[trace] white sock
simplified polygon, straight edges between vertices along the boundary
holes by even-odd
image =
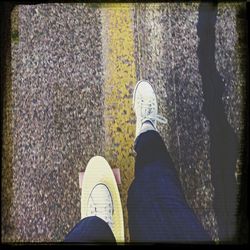
[[[141,129],[139,133],[140,134],[149,130],[157,130],[155,128],[150,121],[145,121],[142,125]]]

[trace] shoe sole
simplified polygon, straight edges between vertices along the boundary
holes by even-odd
[[[113,225],[112,230],[116,240],[116,242],[125,242],[124,235],[124,225],[123,214],[120,196],[116,180],[109,164],[103,157],[99,156],[95,156],[90,159],[87,165],[83,178],[82,186],[81,201],[81,219],[87,217],[87,209],[88,199],[94,187],[98,184],[104,184],[108,188],[112,198],[114,211],[112,219],[113,221]]]

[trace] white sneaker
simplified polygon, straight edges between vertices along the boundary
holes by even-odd
[[[158,115],[158,109],[156,96],[154,91],[150,83],[144,80],[140,80],[136,85],[133,94],[133,106],[136,116],[136,137],[141,133],[141,129],[144,122],[149,121],[151,122],[155,130],[157,130],[157,121],[165,124],[167,123],[167,119],[162,116]]]
[[[92,190],[89,196],[87,206],[87,216],[96,216],[104,220],[110,227],[112,230],[113,223],[112,218],[114,210],[112,198],[111,194],[107,186],[103,184],[97,184]]]

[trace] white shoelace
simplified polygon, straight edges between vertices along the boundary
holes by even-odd
[[[90,204],[90,214],[93,215],[97,216],[101,218],[108,223],[111,228],[112,228],[113,224],[113,222],[109,215],[110,213],[112,218],[112,208],[111,204],[107,205],[108,204],[96,203],[95,201],[95,204],[92,198],[91,198],[93,203]]]
[[[101,198],[99,195],[95,194],[93,198],[92,193],[89,198],[90,199],[88,203],[88,211],[87,215],[90,216],[97,216],[99,217],[108,223],[111,228],[112,228],[113,224],[112,217],[113,211],[112,202],[112,197],[110,202],[110,200],[107,196],[105,200],[103,196]]]
[[[151,120],[152,122],[156,121],[160,123],[166,124],[167,123],[167,119],[166,118],[162,116],[157,114],[155,116],[155,102],[151,100],[153,99],[149,97],[149,98],[144,97],[145,100],[146,98],[146,102],[143,102],[143,99],[140,106],[141,108],[141,114],[143,114],[144,115],[140,118],[142,119],[141,121],[142,123],[147,120]]]

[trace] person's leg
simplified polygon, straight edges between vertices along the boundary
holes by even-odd
[[[87,243],[96,242],[103,243],[107,242],[112,243],[116,243],[115,238],[111,229],[107,223],[103,220],[100,218],[96,216],[91,216],[83,219],[78,223],[75,226],[68,234],[63,241],[68,242],[83,242]]]
[[[129,189],[127,202],[130,237],[132,242],[161,241],[167,242],[172,241],[176,242],[183,241],[211,241],[211,239],[205,231],[192,210],[186,202],[180,182],[172,160],[161,137],[156,130],[156,121],[165,123],[165,119],[158,115],[156,96],[152,87],[147,81],[141,81],[136,84],[133,96],[134,109],[136,114],[136,139],[134,148],[136,153],[135,166],[135,177]]]
[[[151,241],[149,242],[162,241],[166,242],[171,241],[177,242],[180,241],[212,241],[205,231],[192,210],[188,205],[183,194],[181,185],[172,161],[167,151],[164,143],[157,131],[151,131],[140,134],[135,143],[135,150],[137,154],[135,166],[135,178],[129,189],[128,198],[128,211],[130,238],[132,242],[142,242]]]

